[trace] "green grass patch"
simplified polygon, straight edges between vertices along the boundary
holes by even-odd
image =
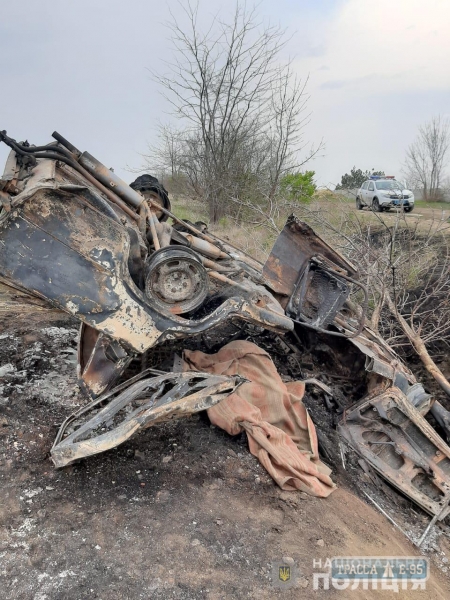
[[[208,216],[205,210],[202,210],[202,208],[194,204],[190,207],[188,203],[180,203],[175,200],[175,203],[172,199],[172,211],[179,219],[183,220],[187,220],[193,222],[199,221],[208,222],[209,220]]]
[[[415,203],[415,207],[423,208],[427,208],[437,210],[450,210],[450,202],[433,202],[422,200],[416,200]]]

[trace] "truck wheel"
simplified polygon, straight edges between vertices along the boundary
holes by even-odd
[[[405,206],[404,211],[408,213],[412,211],[413,210],[413,206],[408,206],[410,207],[406,207]]]
[[[357,197],[356,200],[356,207],[358,210],[362,210],[363,209],[363,205],[359,197]]]

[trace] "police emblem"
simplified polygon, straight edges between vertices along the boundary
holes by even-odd
[[[283,557],[281,560],[272,562],[272,585],[282,589],[287,589],[297,585],[297,578],[300,574],[293,559],[289,557]]]
[[[279,580],[283,582],[284,583],[288,582],[291,578],[291,570],[290,566],[282,565],[283,566],[279,566]]]

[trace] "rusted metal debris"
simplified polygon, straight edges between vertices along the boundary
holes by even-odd
[[[216,330],[228,322],[250,323],[260,331],[275,331],[289,361],[301,357],[301,340],[307,336],[317,346],[327,343],[329,361],[339,361],[342,377],[358,372],[362,393],[346,407],[338,400],[340,419],[338,433],[384,478],[432,515],[445,518],[450,490],[450,449],[424,417],[430,411],[446,434],[450,436],[450,414],[423,389],[392,349],[364,323],[368,290],[358,281],[357,268],[323,241],[309,226],[291,215],[264,265],[207,231],[206,224],[183,221],[172,214],[168,194],[155,178],[145,175],[129,186],[87,152],[81,152],[55,131],[53,143],[41,147],[20,144],[0,131],[0,139],[12,147],[0,185],[0,282],[36,301],[70,313],[81,321],[78,354],[78,380],[94,401],[65,422],[51,451],[55,465],[61,466],[120,444],[137,430],[160,421],[207,408],[235,389],[240,380],[195,374],[145,372],[116,386],[133,359],[146,356],[151,349]],[[348,296],[357,289],[363,295],[362,308],[356,315]]]
[[[440,517],[444,518],[450,510],[448,503],[450,496],[450,449],[420,413],[429,409],[430,399],[426,393],[415,396],[415,390],[405,394],[398,388],[393,386],[381,394],[376,395],[346,412],[345,419],[338,426],[338,431],[357,452],[385,478],[430,514],[440,514],[443,508],[448,507]]]
[[[79,459],[106,451],[117,446],[127,440],[137,431],[167,420],[189,415],[210,408],[234,391],[244,380],[238,376],[228,377],[195,372],[179,373],[166,373],[151,377],[145,377],[152,373],[151,369],[119,386],[111,392],[104,394],[66,419],[59,432],[52,449],[51,455],[56,467],[66,466]],[[82,421],[85,414],[89,415],[88,421]]]

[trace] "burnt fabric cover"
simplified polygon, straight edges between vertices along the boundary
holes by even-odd
[[[217,354],[208,355],[202,352],[185,350],[183,356],[183,369],[203,371],[220,375],[239,375],[249,380],[228,397],[207,411],[211,423],[234,435],[246,430],[251,454],[255,455],[282,490],[299,490],[318,497],[327,497],[336,487],[330,477],[331,470],[319,460],[318,443],[314,425],[302,401],[306,385],[300,381],[283,383],[269,355],[255,344],[247,341],[234,341],[224,346]]]

